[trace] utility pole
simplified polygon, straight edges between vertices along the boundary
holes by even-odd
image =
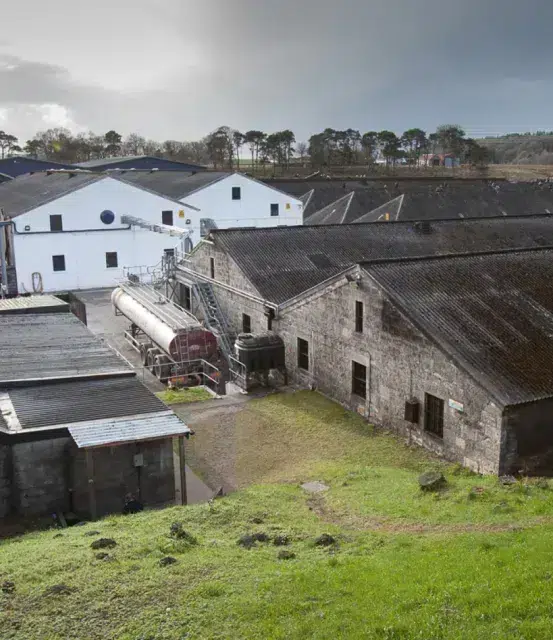
[[[11,220],[4,220],[4,211],[0,207],[0,254],[1,276],[0,295],[3,300],[6,296],[8,291],[6,256],[6,227],[11,224]]]

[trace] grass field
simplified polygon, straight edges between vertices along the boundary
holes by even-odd
[[[174,389],[169,389],[156,393],[157,397],[161,399],[165,403],[169,405],[178,404],[185,404],[213,399],[213,395],[203,387],[190,387],[192,388]]]
[[[477,476],[408,448],[392,436],[374,432],[368,424],[313,392],[269,396],[246,405],[242,436],[253,435],[250,455],[243,440],[243,464],[254,464],[256,450],[260,461],[250,475],[264,481],[209,504],[112,518],[65,530],[36,533],[0,545],[0,589],[0,637],[18,639],[115,638],[124,640],[246,638],[264,639],[351,638],[443,640],[550,639],[553,635],[553,490],[545,480],[502,486],[497,479]],[[417,474],[429,469],[441,470],[447,476],[447,489],[435,495],[419,492]],[[118,544],[99,560],[90,543],[101,538],[112,538]],[[307,480],[323,480],[330,489],[313,497],[298,485]],[[270,539],[247,549],[236,542],[244,534],[264,534]],[[169,529],[178,521],[196,540],[172,536]],[[325,532],[336,540],[327,547],[314,543]],[[161,567],[160,560],[170,555],[176,563]],[[267,463],[272,448],[276,464]],[[265,449],[260,444],[264,432],[268,443]],[[283,550],[295,557],[278,558]]]

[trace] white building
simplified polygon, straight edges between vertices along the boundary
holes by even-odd
[[[125,276],[125,268],[159,265],[164,251],[174,249],[180,242],[179,238],[157,233],[122,223],[121,216],[128,215],[157,223],[164,223],[184,227],[186,218],[180,213],[186,211],[196,212],[181,203],[104,175],[82,173],[53,172],[23,176],[0,185],[0,204],[4,217],[13,219],[13,251],[19,292],[45,291],[49,292],[114,286],[117,280]]]
[[[302,204],[300,200],[240,174],[199,173],[188,177],[176,172],[119,172],[111,174],[52,171],[23,176],[0,185],[0,206],[4,217],[13,219],[13,251],[19,292],[45,291],[49,292],[106,287],[110,287],[126,275],[126,270],[159,265],[164,251],[173,249],[181,243],[179,238],[123,223],[122,216],[130,216],[158,224],[180,227],[189,231],[192,244],[197,244],[207,228],[214,225],[221,228],[290,225],[302,224]]]
[[[291,226],[303,224],[303,204],[300,199],[240,173],[218,172],[200,172],[190,176],[168,171],[135,172],[131,171],[122,171],[117,173],[118,178],[122,181],[146,188],[194,207],[200,210],[199,215],[189,215],[190,226],[194,231],[194,242],[196,243],[202,228],[213,221],[217,228]],[[198,220],[206,220],[205,224],[198,224]]]

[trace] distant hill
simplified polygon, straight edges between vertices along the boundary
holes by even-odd
[[[509,134],[504,136],[492,138],[484,138],[477,141],[491,150],[491,162],[498,164],[520,164],[553,165],[553,132],[538,132],[534,134],[527,133],[525,134]]]

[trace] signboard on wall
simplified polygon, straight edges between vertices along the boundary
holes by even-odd
[[[450,407],[460,412],[464,412],[464,406],[463,404],[452,399],[449,399],[448,403],[449,407]]]

